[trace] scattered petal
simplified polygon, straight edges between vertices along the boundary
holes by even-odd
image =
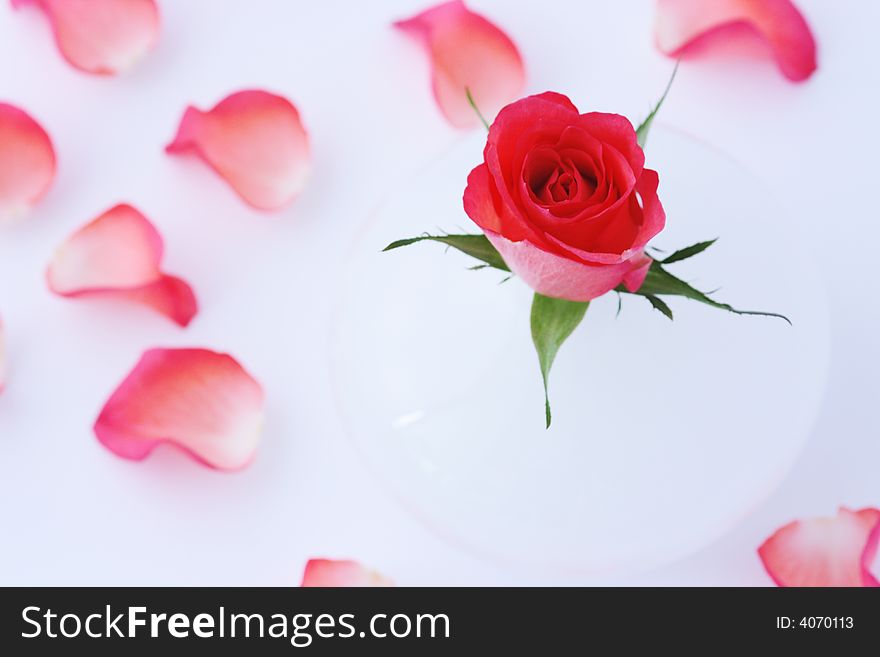
[[[296,107],[285,98],[262,91],[243,91],[228,96],[207,113],[188,106],[181,121],[176,138],[165,150],[170,154],[194,152],[226,180],[245,202],[260,210],[278,210],[290,204],[304,188],[311,169],[309,139]]]
[[[878,572],[877,568],[878,564],[877,554],[880,547],[880,521],[878,521],[868,538],[865,550],[862,555],[861,564],[864,575],[864,587],[880,587],[880,581],[877,576]]]
[[[194,292],[187,283],[180,279],[163,273],[160,268],[164,248],[161,236],[144,215],[130,205],[123,204],[114,207],[75,233],[58,249],[48,269],[47,278],[51,292],[66,297],[109,295],[124,298],[148,305],[182,326],[187,326],[198,311]]]
[[[875,556],[880,538],[880,509],[870,508],[854,511],[841,507],[835,517],[822,517],[792,522],[778,530],[759,548],[758,552],[767,572],[779,586],[834,586],[841,587],[880,586],[870,569]]]
[[[21,217],[45,196],[55,176],[56,166],[55,154],[50,138],[43,128],[23,110],[8,104],[0,103],[0,224]]]
[[[72,66],[85,72],[102,75],[112,75],[126,71],[136,64],[157,42],[160,30],[158,9],[154,0],[12,0],[13,6],[36,5],[46,14],[51,24],[57,45],[62,55]]]
[[[7,375],[7,362],[6,349],[5,326],[1,317],[0,320],[0,394],[4,391],[6,385]]]
[[[260,385],[231,356],[203,349],[153,349],[145,353],[138,364],[112,395],[104,407],[94,427],[98,439],[110,450],[122,458],[144,460],[160,443],[172,443],[207,466],[220,470],[238,470],[249,464],[255,454],[263,422],[264,393]]]
[[[503,31],[483,17],[468,10],[461,0],[452,0],[429,9],[412,18],[394,23],[396,27],[416,37],[428,52],[432,65],[432,85],[435,98],[442,112],[453,126],[460,128],[472,128],[481,124],[481,120],[467,99],[466,89],[470,90],[476,105],[490,123],[503,106],[520,96],[525,84],[524,64],[517,47]]]
[[[658,0],[655,30],[658,47],[664,53],[674,57],[681,56],[692,44],[706,36],[723,34],[722,28],[737,25],[748,25],[769,43],[784,75],[793,81],[802,81],[810,77],[816,68],[816,44],[809,26],[802,15],[790,0]]]
[[[393,586],[393,582],[379,573],[368,569],[354,561],[340,561],[321,559],[311,559],[306,566],[301,587],[388,587]]]

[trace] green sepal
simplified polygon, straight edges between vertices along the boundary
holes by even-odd
[[[506,272],[510,271],[500,254],[486,237],[485,235],[479,234],[442,235],[433,236],[428,234],[417,237],[394,241],[382,250],[388,251],[423,241],[432,241],[445,244],[481,261],[490,267]]]
[[[561,346],[581,322],[589,306],[589,302],[576,302],[548,297],[535,292],[531,312],[531,334],[538,355],[545,393],[545,411],[546,427],[550,428],[552,417],[548,389],[549,374],[558,351]]]
[[[659,297],[652,295],[646,295],[646,297],[653,307],[655,309],[659,311],[663,314],[670,320],[674,319],[673,313],[670,307]]]
[[[631,293],[622,285],[618,287],[616,291],[648,297],[657,297],[663,295],[680,296],[694,300],[716,308],[740,315],[751,315],[777,317],[791,324],[790,320],[782,314],[769,312],[740,310],[724,303],[719,302],[668,272],[660,261],[654,261],[651,266],[642,285],[637,292]]]
[[[682,249],[676,251],[660,261],[664,264],[669,264],[687,259],[701,253],[714,244],[717,240],[717,238],[711,240],[700,242]]]

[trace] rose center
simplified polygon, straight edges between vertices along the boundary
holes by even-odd
[[[587,175],[572,163],[560,158],[555,152],[552,157],[535,158],[526,169],[526,182],[535,198],[544,205],[553,205],[569,201],[588,198],[593,194],[597,186],[595,175]]]

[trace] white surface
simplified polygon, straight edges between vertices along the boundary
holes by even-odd
[[[10,584],[296,584],[308,556],[356,557],[406,584],[768,584],[754,552],[775,527],[795,517],[831,512],[838,505],[880,504],[880,422],[877,418],[880,307],[873,298],[874,246],[880,233],[871,194],[875,181],[878,44],[874,34],[880,11],[876,3],[800,1],[820,41],[820,71],[807,85],[789,85],[767,61],[708,57],[684,63],[663,120],[707,139],[745,164],[770,187],[818,250],[819,273],[829,291],[832,320],[832,359],[827,392],[818,409],[818,422],[795,469],[771,499],[710,548],[668,567],[628,579],[536,575],[471,556],[423,527],[397,504],[359,462],[331,401],[327,337],[334,279],[369,211],[412,174],[462,137],[446,126],[432,102],[424,58],[387,24],[424,6],[421,2],[222,2],[163,2],[164,30],[159,49],[129,76],[117,79],[90,78],[71,69],[57,53],[39,14],[0,7],[0,95],[32,112],[54,138],[61,166],[51,194],[27,221],[0,234],[0,308],[9,331],[10,383],[0,402],[0,521],[4,529],[0,582]],[[261,380],[269,394],[269,420],[258,459],[246,472],[232,476],[211,472],[168,449],[139,464],[120,461],[101,448],[89,430],[101,404],[146,347],[196,344],[231,351]],[[541,2],[473,0],[471,4],[499,22],[520,45],[529,67],[530,91],[566,91],[582,109],[601,109],[641,117],[664,85],[671,64],[653,50],[650,33],[651,1],[560,3],[549,13]],[[316,176],[291,210],[267,217],[247,209],[206,167],[162,153],[187,102],[208,106],[231,91],[256,86],[284,93],[299,105],[313,138]],[[203,310],[186,332],[145,310],[109,303],[57,300],[47,293],[41,273],[54,248],[70,231],[118,201],[130,201],[152,218],[167,239],[167,270],[185,277],[195,285]],[[789,254],[783,248],[777,262],[784,269]]]

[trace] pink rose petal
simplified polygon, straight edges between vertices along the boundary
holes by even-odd
[[[630,259],[629,264],[631,268],[624,277],[622,281],[627,290],[633,293],[637,292],[643,284],[651,267],[653,260],[643,252]]]
[[[576,257],[562,257],[537,246],[524,235],[518,242],[506,238],[497,231],[502,227],[502,221],[494,205],[492,188],[487,166],[483,164],[473,169],[469,176],[463,200],[466,213],[482,230],[501,255],[508,267],[535,291],[547,296],[581,302],[592,300],[623,284],[633,293],[641,287],[652,260],[644,254],[644,243],[626,254],[606,263],[583,260],[580,256],[595,258],[595,254],[571,254]],[[662,227],[665,217],[658,200],[649,193],[656,190],[656,176],[649,177],[643,191],[647,192],[644,199],[647,230],[643,231],[645,236],[651,236]]]
[[[505,33],[483,17],[468,10],[461,0],[452,0],[429,9],[410,19],[396,22],[395,26],[419,39],[427,50],[432,64],[432,85],[435,98],[442,112],[453,126],[460,128],[473,128],[481,123],[466,97],[466,88],[470,90],[479,109],[490,122],[502,107],[520,96],[525,84],[525,74],[523,61],[515,45]]]
[[[21,217],[45,196],[55,176],[56,166],[55,154],[50,138],[42,127],[22,110],[8,104],[0,103],[0,224]]]
[[[675,58],[686,52],[692,44],[704,37],[723,35],[721,28],[736,25],[747,25],[763,37],[770,45],[784,75],[793,81],[802,81],[810,77],[816,68],[816,44],[808,24],[790,0],[658,0],[655,30],[659,50]]]
[[[12,0],[13,6],[36,5],[46,14],[51,24],[59,50],[67,61],[76,68],[89,73],[104,75],[112,75],[126,71],[139,61],[155,44],[159,35],[159,13],[154,0]]]
[[[134,207],[122,204],[114,207],[72,235],[57,251],[48,269],[47,278],[50,290],[56,294],[66,297],[93,296],[99,295],[120,297],[148,305],[182,326],[187,326],[197,312],[197,303],[191,287],[180,279],[163,273],[160,269],[163,252],[163,242],[155,227]]]
[[[875,576],[869,570],[876,555],[880,533],[880,509],[870,508],[854,511],[841,507],[835,517],[822,517],[792,522],[778,530],[759,548],[758,553],[769,575],[780,586],[844,586],[849,587],[880,586]]]
[[[864,587],[880,587],[880,581],[877,576],[878,572],[876,568],[877,562],[878,549],[880,549],[880,520],[878,520],[868,538],[865,549],[862,555],[861,564],[864,582]]]
[[[107,448],[122,458],[142,461],[161,443],[172,443],[205,465],[220,470],[239,470],[251,462],[259,441],[263,420],[264,394],[260,385],[231,356],[203,349],[153,349],[145,353],[138,364],[112,395],[102,410],[94,428],[97,437]]]
[[[5,389],[7,378],[7,362],[6,347],[5,326],[1,316],[0,319],[0,393],[2,393]]]
[[[550,243],[556,245],[563,250],[589,263],[606,264],[615,264],[625,261],[633,262],[634,257],[643,257],[644,248],[650,240],[662,231],[665,226],[666,218],[665,211],[660,201],[657,193],[659,186],[659,176],[656,171],[649,169],[643,169],[640,177],[635,186],[636,191],[641,199],[642,211],[642,223],[633,241],[633,246],[620,254],[612,254],[588,252],[568,245],[551,235],[546,236]]]
[[[312,559],[306,565],[301,586],[306,587],[388,587],[393,586],[393,582],[377,572],[367,569],[355,561],[340,561],[321,559]]]
[[[190,106],[183,115],[176,138],[165,150],[172,154],[191,152],[197,154],[222,177],[247,203],[260,210],[278,210],[290,204],[304,188],[311,170],[309,140],[296,107],[285,98],[262,91],[243,91],[230,95],[206,113]]]
[[[483,229],[486,236],[499,252],[510,269],[535,291],[546,296],[580,302],[590,301],[612,290],[622,283],[632,292],[636,292],[644,281],[651,260],[641,252],[627,261],[611,265],[590,265],[556,255],[541,249],[525,239],[517,242],[509,240],[496,233]]]

